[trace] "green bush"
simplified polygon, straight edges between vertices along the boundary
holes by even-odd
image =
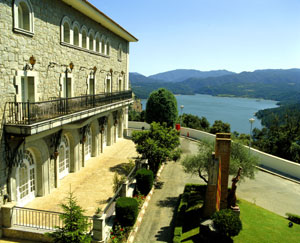
[[[216,227],[220,234],[231,237],[231,236],[235,236],[239,234],[239,233],[242,228],[242,223],[238,215],[235,213],[230,209],[225,209],[217,212],[212,216],[212,218],[214,222],[215,227]]]
[[[295,214],[287,213],[286,214],[286,215],[290,221],[291,221],[297,224],[300,224],[300,216]]]
[[[150,170],[145,169],[141,169],[136,172],[136,174],[137,188],[140,193],[144,195],[147,195],[151,189],[153,185],[153,172]]]
[[[116,218],[121,225],[125,227],[128,226],[133,226],[136,220],[138,213],[138,203],[136,199],[132,198],[125,197],[121,197],[117,199],[116,204]]]

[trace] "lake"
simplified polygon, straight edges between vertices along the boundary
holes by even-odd
[[[231,132],[236,131],[240,133],[250,134],[250,127],[249,118],[255,118],[255,122],[253,124],[253,128],[256,127],[260,129],[262,128],[261,122],[254,115],[257,111],[268,108],[272,108],[277,107],[277,101],[257,99],[242,98],[228,97],[219,97],[207,95],[198,94],[194,95],[177,95],[176,97],[178,105],[178,111],[180,115],[181,113],[180,106],[183,105],[183,113],[189,113],[200,117],[202,116],[206,117],[211,126],[215,120],[221,120],[230,124],[231,126]],[[141,102],[143,106],[143,109],[145,109],[147,100],[143,99]]]

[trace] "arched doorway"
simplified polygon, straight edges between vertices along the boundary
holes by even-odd
[[[59,175],[59,179],[61,179],[66,176],[69,172],[70,164],[70,149],[69,142],[66,136],[64,135],[61,140],[61,142],[59,148]]]
[[[86,132],[86,140],[84,144],[84,148],[85,160],[86,161],[91,158],[92,150],[92,135],[91,130],[89,127]]]
[[[17,170],[17,198],[18,204],[19,206],[23,206],[35,198],[36,179],[36,167],[35,160],[32,153],[28,150],[25,150],[22,161],[21,161],[20,165]]]

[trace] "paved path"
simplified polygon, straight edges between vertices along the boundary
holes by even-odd
[[[255,180],[251,180],[247,179],[246,181],[240,183],[237,188],[237,197],[242,198],[257,205],[276,213],[283,216],[288,212],[300,215],[300,184],[296,183],[268,173],[262,171],[258,171],[255,176]]]
[[[172,223],[173,214],[177,201],[178,197],[183,191],[184,185],[187,183],[200,183],[200,179],[196,176],[190,177],[192,176],[183,172],[182,167],[179,162],[168,162],[165,167],[161,175],[160,181],[162,185],[161,188],[156,188],[142,221],[141,227],[138,232],[134,241],[136,243],[165,242],[172,242],[173,232],[173,221]],[[187,140],[182,140],[182,148],[185,153],[194,153],[198,149],[196,143],[191,143]]]

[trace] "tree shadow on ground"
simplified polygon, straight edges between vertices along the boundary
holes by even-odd
[[[167,197],[167,199],[158,201],[157,204],[158,206],[163,207],[168,207],[172,208],[173,214],[172,219],[169,226],[163,227],[161,228],[155,236],[157,240],[157,241],[168,242],[173,242],[173,233],[175,224],[176,214],[176,209],[178,205],[179,201],[178,202],[178,197]]]
[[[162,227],[157,233],[155,236],[156,240],[162,242],[172,242],[173,230],[172,231],[173,227],[171,226],[165,226],[167,227]]]
[[[158,201],[157,204],[157,206],[162,207],[171,207],[175,209],[176,205],[177,205],[178,197],[167,197],[166,199]]]
[[[120,175],[125,175],[126,177],[128,173],[128,169],[126,169],[128,165],[128,163],[123,163],[119,164],[109,168],[110,171],[113,172],[114,172]]]
[[[99,204],[107,204],[111,199],[111,197],[107,198],[109,199],[101,200],[97,200],[96,203]]]

